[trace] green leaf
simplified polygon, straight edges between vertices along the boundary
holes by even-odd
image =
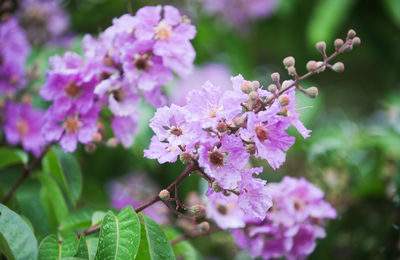
[[[106,214],[104,211],[98,211],[94,212],[91,219],[92,219],[91,225],[94,226],[100,224],[101,224],[101,223],[103,219]]]
[[[89,227],[90,227],[91,223],[92,216],[96,211],[95,209],[87,208],[82,208],[84,209],[79,209],[78,211],[70,213],[68,216],[63,219],[61,223],[59,228],[62,230],[66,230],[76,228],[80,228],[85,229]]]
[[[145,215],[139,214],[139,216],[142,220],[141,225],[141,234],[139,251],[136,259],[140,260],[143,259],[150,259],[154,260],[163,259],[175,259],[175,256],[169,240],[157,223],[153,220]]]
[[[121,210],[121,211],[116,217],[110,210],[104,217],[101,228],[98,245],[98,250],[94,259],[134,259],[137,253],[139,247],[140,231],[140,222],[135,212],[131,206],[128,206]]]
[[[173,251],[177,259],[188,260],[197,260],[201,259],[201,258],[197,251],[192,245],[189,241],[181,241],[173,246]],[[181,235],[179,232],[172,228],[165,228],[164,231],[166,235],[169,240],[173,240]]]
[[[17,214],[4,205],[0,204],[0,251],[10,260],[25,260],[36,259],[38,254],[37,245],[37,241],[31,229],[21,217]]]
[[[41,192],[42,200],[47,211],[49,215],[54,217],[58,225],[68,214],[68,208],[62,193],[59,187],[54,179],[48,174],[43,172],[36,175],[42,184],[42,188]]]
[[[26,164],[28,161],[28,155],[24,152],[19,150],[4,148],[0,148],[0,159],[1,157],[0,164],[0,169],[4,168],[8,166],[20,163],[22,163]]]
[[[322,0],[317,2],[310,19],[307,30],[308,38],[310,44],[314,44],[319,41],[332,41],[334,36],[339,28],[345,20],[356,0]]]
[[[83,259],[93,260],[95,256],[97,250],[98,238],[96,237],[87,237],[85,236],[87,235],[83,234],[80,239],[79,241],[77,253],[75,255],[76,257],[85,258]]]
[[[77,205],[76,204],[80,197],[82,189],[82,174],[79,166],[72,154],[65,153],[60,149],[53,148],[45,157],[43,160],[43,167],[44,171],[51,174],[60,184],[63,188],[67,194],[73,205]]]
[[[39,248],[39,260],[48,260],[61,259],[69,257],[73,257],[77,251],[78,239],[75,233],[71,232],[62,232],[58,237],[55,235],[50,235],[44,238],[41,242]]]

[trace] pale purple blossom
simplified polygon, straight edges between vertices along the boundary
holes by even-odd
[[[113,118],[111,125],[112,129],[113,129],[114,135],[122,145],[126,148],[128,148],[132,146],[134,142],[134,138],[138,132],[139,131],[138,122],[139,116],[139,112],[135,112],[128,116],[118,116]]]

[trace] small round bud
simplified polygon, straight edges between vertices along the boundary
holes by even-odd
[[[216,125],[218,126],[216,127],[219,132],[222,133],[226,132],[228,128],[226,123],[224,122],[220,122]]]
[[[340,73],[344,71],[344,64],[341,62],[337,62],[332,66],[332,70],[338,73]]]
[[[280,74],[277,72],[275,72],[271,74],[271,78],[273,81],[274,82],[279,82],[280,80]]]
[[[162,190],[161,190],[159,194],[159,198],[164,201],[166,201],[170,199],[170,194],[168,190],[164,189]]]
[[[278,100],[281,106],[286,106],[290,103],[290,99],[288,95],[287,94],[283,94],[279,96]]]
[[[293,56],[289,56],[285,58],[284,57],[283,62],[284,66],[287,67],[294,66],[295,64],[295,58]]]
[[[256,153],[256,148],[255,144],[247,144],[245,148],[248,153],[252,155]]]
[[[308,96],[311,98],[316,98],[318,95],[318,88],[317,88],[313,86],[314,87],[310,87],[307,89],[306,90],[307,97]]]
[[[317,68],[317,62],[313,60],[309,60],[311,61],[308,61],[306,65],[306,69],[309,71],[315,71]]]
[[[212,184],[212,189],[216,192],[220,192],[224,190],[222,187],[220,187],[217,181],[214,181]]]
[[[283,81],[282,85],[282,89],[286,89],[287,88],[292,84],[291,81],[287,80],[286,80],[284,81]]]
[[[103,123],[99,121],[97,121],[96,124],[97,128],[102,131],[104,131],[105,127]]]
[[[206,208],[202,205],[196,205],[191,207],[190,206],[189,211],[190,213],[197,217],[202,218],[206,216]]]
[[[361,44],[361,41],[359,37],[354,37],[352,40],[352,44],[353,46],[357,46]]]
[[[241,88],[242,92],[247,93],[245,94],[249,94],[253,89],[250,82],[248,81],[246,81],[242,83]]]
[[[201,222],[198,226],[197,226],[199,230],[203,231],[204,232],[208,232],[210,229],[210,224],[206,221]]]
[[[19,79],[18,75],[12,75],[9,80],[9,83],[12,85],[17,85],[19,83]]]
[[[85,151],[88,153],[93,153],[95,152],[97,147],[96,146],[94,143],[89,143],[85,145]]]
[[[291,66],[287,69],[290,76],[294,76],[296,72],[296,70],[294,66]]]
[[[114,148],[118,146],[118,141],[117,139],[113,137],[113,138],[108,139],[106,143],[106,146],[112,148]]]
[[[326,50],[326,43],[323,41],[319,41],[321,42],[317,42],[316,45],[317,50],[322,54],[324,54]]]
[[[244,119],[240,117],[236,117],[233,122],[236,127],[242,127],[244,123]]]
[[[182,152],[180,155],[180,159],[182,163],[187,164],[193,159],[193,154],[190,152],[184,151],[186,152]]]
[[[283,107],[277,114],[277,115],[282,116],[288,117],[286,116],[288,116],[288,111],[287,107]]]
[[[356,35],[356,34],[355,30],[351,29],[350,29],[347,34],[348,37],[351,38],[355,37]]]
[[[113,60],[109,57],[108,56],[104,58],[104,65],[108,67],[112,66],[113,64]]]
[[[324,62],[320,61],[318,62],[317,63],[317,68],[319,68],[318,71],[318,73],[321,72],[325,71],[326,65],[325,67]]]
[[[334,43],[335,49],[338,50],[343,46],[344,42],[342,39],[339,38],[335,40]]]
[[[252,81],[251,84],[253,90],[257,90],[260,86],[260,82],[258,81]]]
[[[276,92],[277,90],[277,86],[274,84],[270,84],[268,87],[268,91],[272,93]]]
[[[256,91],[251,91],[249,95],[249,98],[252,100],[256,100],[259,96],[258,92]]]
[[[99,132],[95,132],[97,133],[93,134],[92,140],[95,142],[100,142],[102,140],[102,136]]]
[[[32,96],[28,94],[25,94],[22,99],[22,103],[27,104],[31,104],[32,102]]]

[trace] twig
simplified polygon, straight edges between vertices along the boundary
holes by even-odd
[[[213,228],[208,231],[204,231],[198,230],[188,233],[185,234],[181,236],[170,241],[170,242],[172,246],[176,244],[185,240],[193,238],[204,235],[209,234],[220,230],[217,228]]]

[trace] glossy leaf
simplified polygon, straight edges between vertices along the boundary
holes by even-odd
[[[75,255],[75,257],[84,258],[84,259],[93,260],[95,256],[97,249],[98,238],[96,237],[86,237],[86,235],[84,233],[80,238],[78,246],[77,252]]]
[[[93,213],[97,211],[95,209],[87,208],[82,208],[84,209],[79,209],[78,211],[70,213],[68,216],[63,219],[61,223],[59,228],[63,230],[66,230],[76,228],[80,228],[84,229],[90,227]]]
[[[104,211],[97,211],[93,213],[91,220],[91,225],[94,226],[100,224],[101,224],[101,223],[103,219],[106,214]]]
[[[95,259],[106,259],[134,259],[139,247],[140,237],[140,225],[139,220],[135,212],[130,205],[121,210],[121,211],[116,217],[110,210],[105,216],[102,223],[98,244],[98,248]]]
[[[172,248],[170,242],[165,234],[156,222],[150,218],[144,215],[138,214],[142,221],[141,224],[141,234],[139,251],[136,259],[140,260],[143,259],[150,259],[154,260],[163,259],[176,259]]]
[[[73,257],[77,251],[78,239],[75,233],[71,232],[64,232],[58,236],[54,235],[50,235],[44,238],[40,244],[39,249],[39,260],[48,260],[61,259],[69,257]]]
[[[0,164],[0,169],[4,168],[8,166],[20,163],[27,163],[28,161],[28,156],[25,152],[18,150],[11,149],[5,148],[0,148],[0,159],[1,157]]]
[[[38,254],[37,245],[37,241],[31,229],[25,221],[17,214],[4,205],[0,204],[0,251],[10,260],[18,259],[25,260],[36,259]]]

